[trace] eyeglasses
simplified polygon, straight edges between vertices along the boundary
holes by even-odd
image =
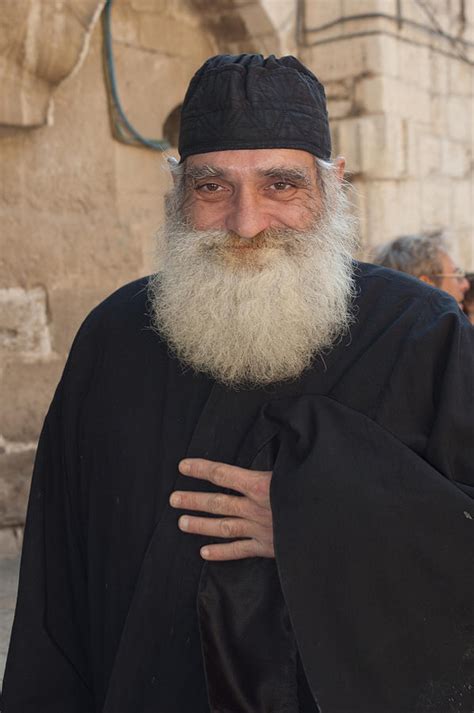
[[[455,272],[449,273],[434,273],[430,275],[431,277],[452,278],[456,279],[460,281],[465,279],[466,275],[466,273],[462,270],[459,268],[454,271]]]

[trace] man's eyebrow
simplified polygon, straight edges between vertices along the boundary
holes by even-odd
[[[211,165],[206,164],[198,166],[192,166],[186,167],[184,175],[185,175],[185,178],[190,179],[194,181],[204,178],[215,177],[221,177],[225,174],[223,171]]]
[[[263,169],[258,172],[263,176],[273,178],[274,178],[282,182],[293,182],[308,187],[312,184],[309,172],[301,168],[282,166],[275,166],[267,169]]]

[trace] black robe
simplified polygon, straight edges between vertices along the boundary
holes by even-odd
[[[474,331],[451,298],[406,276],[373,266],[357,265],[356,320],[349,335],[296,381],[262,389],[232,391],[181,366],[150,326],[145,279],[123,287],[92,312],[79,331],[42,431],[29,502],[16,614],[5,675],[2,708],[3,713],[273,713],[317,710],[326,713],[472,713],[474,701],[473,563],[474,495],[473,383]],[[176,463],[187,454],[252,467],[273,467],[272,500],[276,559],[203,564],[198,548],[209,539],[180,532],[168,498],[173,489],[211,490],[211,485],[179,475]]]

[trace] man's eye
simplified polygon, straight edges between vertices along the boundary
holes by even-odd
[[[208,193],[213,193],[218,192],[221,187],[219,184],[213,183],[206,183],[197,186],[197,190]]]
[[[295,187],[294,186],[293,184],[286,182],[280,181],[273,184],[272,184],[271,188],[276,191],[281,192],[289,190]]]

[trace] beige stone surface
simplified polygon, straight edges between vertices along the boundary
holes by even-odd
[[[22,453],[4,454],[0,455],[0,528],[18,526],[24,522],[30,485],[35,452],[31,450]]]
[[[28,127],[40,126],[51,120],[51,99],[54,88],[76,69],[82,61],[91,29],[105,0],[65,0],[61,2],[38,2],[34,0],[5,0],[2,6],[2,17],[0,25],[0,82],[2,89],[0,96],[0,124]]]
[[[442,178],[438,177],[428,178],[421,182],[421,200],[422,222],[423,229],[428,230],[438,230],[446,227],[450,228],[450,202],[451,182],[446,178]]]
[[[164,54],[171,54],[175,56],[189,56],[191,46],[198,55],[206,54],[209,46],[207,38],[201,33],[196,33],[195,28],[166,15],[158,15],[154,13],[140,13],[139,20],[139,42],[141,47],[150,50],[154,50]]]
[[[474,242],[474,234],[473,230],[474,220],[474,181],[472,177],[467,179],[451,181],[452,201],[452,210],[450,224],[461,227],[469,232],[470,231],[469,239],[466,241],[470,247]]]
[[[450,96],[448,100],[448,134],[453,139],[472,143],[474,136],[473,122],[474,118],[473,105],[473,97]]]
[[[46,295],[43,288],[37,288],[27,291],[19,288],[0,289],[0,354],[7,355],[14,354],[33,359],[46,358],[51,352],[50,336],[47,322],[46,303]]]
[[[448,73],[448,84],[450,93],[473,98],[472,97],[474,89],[474,68],[465,62],[458,60],[454,60],[447,62]]]
[[[421,221],[421,181],[405,179],[398,182],[397,191],[397,202],[398,210],[390,233],[393,238],[398,235],[407,234],[415,234],[420,231]]]
[[[417,138],[418,165],[420,175],[424,177],[439,173],[441,168],[441,158],[442,140],[436,136],[420,131]]]
[[[394,15],[396,11],[396,0],[342,0],[342,7],[344,16],[359,15],[367,13],[375,13],[379,12]]]
[[[403,125],[399,117],[388,115],[373,115],[375,116],[351,117],[337,123],[337,133],[336,151],[347,158],[348,169],[356,173],[363,173],[368,179],[377,178],[397,178],[404,174],[406,168]]]
[[[22,544],[23,534],[22,528],[6,527],[0,529],[0,558],[4,558],[17,557],[20,553]],[[0,609],[2,608],[0,603]]]
[[[466,149],[466,145],[460,142],[452,141],[445,139],[441,143],[441,171],[443,175],[456,178],[468,177],[472,167],[472,150]]]
[[[430,123],[430,95],[428,89],[423,89],[413,84],[406,84],[403,80],[385,76],[368,76],[363,78],[357,83],[355,97],[360,113],[390,113],[416,121]]]
[[[383,71],[385,61],[392,67],[397,60],[398,50],[394,45],[387,44],[391,53],[385,54],[383,41],[378,37],[370,36],[348,38],[342,37],[332,42],[301,49],[299,53],[303,61],[309,64],[324,82],[346,80],[350,77],[374,75]]]
[[[312,29],[320,27],[329,23],[337,21],[343,14],[342,4],[342,0],[320,0],[317,2],[308,2],[304,4],[305,19],[308,29]]]

